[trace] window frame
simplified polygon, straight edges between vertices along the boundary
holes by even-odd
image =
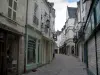
[[[36,49],[37,43],[37,39],[34,38],[30,36],[28,36],[28,42],[27,55],[27,64],[34,63],[36,63]],[[35,49],[33,47],[33,50],[31,50],[29,49],[30,45],[29,47],[29,41],[32,41],[30,42],[34,41],[35,45],[35,47],[34,45]],[[28,52],[32,52],[34,54],[32,56],[33,60],[29,60],[32,58],[29,58]]]
[[[8,11],[8,18],[12,19],[11,19],[16,21],[16,15],[17,15],[17,0],[12,0],[12,6],[10,6],[8,1],[8,10],[10,9],[11,10],[11,13],[9,13],[9,11]],[[14,3],[16,3],[16,7],[14,6]],[[9,16],[9,14],[11,14],[11,16]],[[14,13],[15,13],[15,16],[14,16]],[[10,1],[10,0],[9,0]]]

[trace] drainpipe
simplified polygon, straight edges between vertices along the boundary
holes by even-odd
[[[97,36],[96,32],[97,33],[95,29],[95,47],[96,59],[96,69],[97,75],[99,75],[98,70],[99,72],[98,67],[98,62],[97,49],[97,38],[96,34]],[[97,14],[96,13],[96,9],[94,9],[94,16],[95,14],[94,19],[96,25],[97,23],[97,19],[96,18]],[[95,24],[95,28],[96,30],[96,26]]]
[[[50,20],[50,15],[51,7],[48,8],[50,8],[49,13],[49,22]],[[49,38],[50,36],[50,30],[51,30],[49,25]]]
[[[25,31],[25,48],[24,55],[25,53],[24,58],[24,74],[26,71],[26,53],[27,49],[26,51],[27,47],[27,26],[28,14],[28,0],[26,2],[26,18]]]

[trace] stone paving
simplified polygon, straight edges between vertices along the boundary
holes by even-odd
[[[86,69],[84,64],[81,62],[76,58],[72,56],[63,55],[59,54],[60,55],[56,55],[52,63],[49,64],[42,67],[38,68],[36,72],[31,72],[23,75],[87,75]]]

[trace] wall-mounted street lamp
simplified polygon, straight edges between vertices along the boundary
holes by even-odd
[[[57,34],[53,34],[53,38],[56,42],[57,40]]]

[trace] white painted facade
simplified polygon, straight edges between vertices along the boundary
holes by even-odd
[[[82,3],[84,2],[81,0],[77,3],[78,7],[77,14],[77,18],[76,23],[74,27],[75,31],[75,36],[76,34],[78,36],[78,32],[82,26],[83,24],[84,26],[84,22],[86,21],[86,12],[85,7],[86,9],[85,5],[86,7],[86,3]],[[78,43],[78,54],[79,56],[78,57],[81,62],[84,58],[83,59],[84,51],[84,42],[83,41],[85,40],[80,40]],[[77,37],[77,38],[78,38],[79,37]]]
[[[32,36],[31,37],[36,39],[36,43],[35,54],[35,62],[33,63],[34,62],[30,63],[27,63],[28,57],[27,59],[28,53],[28,44],[25,45],[27,45],[26,52],[26,70],[31,70],[41,65],[46,64],[52,61],[54,49],[55,47],[55,42],[53,38],[53,35],[55,31],[55,9],[51,6],[50,5],[47,1],[48,0],[28,0],[28,13],[27,18],[28,16],[27,21],[27,44],[28,42],[28,36]],[[33,18],[35,15],[38,20],[38,25],[33,22]],[[51,21],[50,22],[50,24],[48,28],[47,27],[47,20]],[[39,42],[40,40],[40,44]]]
[[[16,20],[13,20],[13,17],[10,18],[8,16],[9,0],[0,0],[0,29],[1,27],[0,31],[1,29],[6,30],[7,33],[11,32],[12,33],[15,35],[18,35],[19,36],[18,41],[17,39],[18,45],[20,47],[17,47],[18,57],[18,63],[15,59],[15,63],[19,65],[17,66],[18,68],[18,74],[19,74],[23,73],[24,69],[24,37],[25,31],[26,17],[26,0],[12,0],[15,1],[17,3],[16,14]],[[14,1],[13,4],[14,6]],[[13,14],[11,15],[13,16]]]
[[[74,46],[73,40],[74,34],[73,28],[75,24],[75,18],[70,18],[72,19],[69,18],[66,23],[66,45],[67,49],[66,49],[68,53],[66,54],[70,55],[72,51],[71,50],[72,46]]]
[[[41,24],[43,24],[43,28],[41,29],[43,36],[43,41],[46,41],[45,42],[44,47],[46,52],[49,53],[44,55],[46,56],[42,59],[44,60],[43,64],[47,63],[52,60],[53,55],[52,57],[55,47],[55,43],[53,39],[53,35],[55,32],[55,9],[51,6],[49,6],[47,2],[45,0],[41,0],[41,5],[40,3],[41,7],[41,15],[42,19],[41,20]],[[47,31],[45,31],[46,29],[45,30],[46,22],[48,19],[50,21],[50,25],[48,29],[47,27]],[[46,48],[48,45],[48,50]],[[44,39],[45,39],[46,40],[44,40]],[[47,43],[48,43],[48,44],[47,45]],[[44,51],[44,50],[43,49],[43,51]],[[47,50],[47,51],[46,51],[46,50]]]
[[[65,23],[65,29],[63,26],[63,29],[60,34],[60,35],[57,36],[57,42],[56,42],[58,47],[60,48],[61,47],[66,43],[66,50],[67,54],[71,54],[71,50],[72,46],[74,46],[73,40],[74,34],[74,29],[73,31],[75,23],[75,18],[69,18],[68,11],[68,9],[66,13],[67,17],[66,16],[67,20]]]
[[[20,0],[20,1],[17,1],[17,10],[16,10],[17,12],[16,12],[16,21],[14,21],[12,18],[10,22],[8,20],[10,20],[10,18],[8,17],[8,1],[7,0],[0,0],[0,14],[2,14],[2,16],[0,16],[0,23],[5,24],[7,26],[12,28],[22,33],[25,33],[25,23],[26,23],[26,0]],[[4,17],[1,17],[4,16]],[[15,22],[15,23],[14,23]],[[16,23],[17,23],[17,24]]]

